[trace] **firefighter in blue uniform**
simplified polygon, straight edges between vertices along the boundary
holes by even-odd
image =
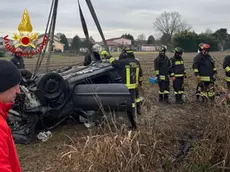
[[[133,129],[136,129],[136,122],[134,118],[135,112],[137,109],[137,113],[140,114],[141,112],[141,107],[138,88],[139,84],[141,87],[142,83],[142,79],[143,75],[141,66],[139,61],[135,59],[134,53],[133,53],[132,49],[128,48],[126,48],[125,51],[125,55],[122,59],[116,60],[112,57],[109,59],[112,66],[118,69],[123,83],[126,84],[126,85],[130,92],[132,99],[133,103],[132,104],[132,109],[128,109],[127,113]]]
[[[154,63],[154,68],[156,76],[158,81],[159,91],[159,102],[163,102],[170,103],[169,100],[170,82],[170,73],[171,75],[170,68],[171,66],[170,61],[167,55],[166,54],[166,49],[165,47],[161,47],[160,52],[159,50],[159,55],[155,58]]]
[[[199,46],[199,50],[200,52],[194,57],[193,64],[192,68],[193,66],[194,73],[198,81],[197,89],[196,91],[197,95],[197,99],[198,101],[201,96],[202,98],[203,102],[205,97],[211,100],[214,100],[214,93],[215,89],[214,88],[215,76],[217,73],[216,66],[215,68],[215,63],[213,59],[210,55],[209,53],[210,47],[210,45],[206,43],[200,43]]]
[[[170,59],[171,63],[171,76],[173,79],[173,86],[175,94],[176,103],[184,103],[183,99],[184,89],[184,78],[186,78],[186,74],[184,65],[184,61],[182,57],[184,50],[180,47],[176,47],[174,50],[174,57],[173,57]]]
[[[227,86],[228,91],[227,100],[227,104],[230,104],[230,55],[229,55],[225,57],[223,63],[223,67],[225,71],[225,78]]]

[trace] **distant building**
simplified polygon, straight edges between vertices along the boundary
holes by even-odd
[[[51,51],[59,51],[64,52],[64,48],[65,44],[63,44],[60,42],[60,38],[58,36],[54,35],[53,46],[53,50]],[[39,34],[37,41],[36,39],[35,44],[37,47],[41,45],[43,41],[44,35],[45,34],[41,34],[40,36]],[[46,52],[48,51],[49,43],[48,43],[47,47]]]
[[[132,44],[132,40],[120,37],[116,37],[118,38],[112,38],[105,40],[108,47],[110,51],[121,51],[121,48],[125,46],[131,46]],[[101,49],[105,49],[105,46],[103,41],[99,42],[96,43],[101,46]]]
[[[0,52],[4,52],[4,54],[7,53],[8,54],[12,54],[12,52],[5,48],[5,42],[4,37],[0,37]],[[9,41],[9,43],[12,47],[14,43],[14,40],[13,40],[8,37]]]
[[[5,42],[4,37],[0,37],[0,49],[4,49],[5,47]],[[13,46],[14,40],[13,40],[8,37],[9,43],[12,47]]]
[[[69,47],[71,47],[73,38],[67,38],[68,43]]]
[[[158,51],[160,47],[161,46],[158,46],[150,44],[143,44],[141,47],[141,51],[151,52],[152,51]]]

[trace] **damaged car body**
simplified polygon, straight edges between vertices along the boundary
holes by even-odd
[[[96,122],[94,119],[92,122],[92,115],[96,116],[96,120],[103,118],[104,112],[116,111],[116,112],[120,111],[125,112],[128,108],[132,109],[132,102],[129,90],[126,85],[121,83],[120,78],[115,68],[112,67],[108,61],[95,60],[93,57],[91,63],[86,66],[77,64],[75,65],[64,67],[45,73],[38,73],[31,78],[27,78],[23,77],[23,81],[20,85],[21,90],[21,94],[17,96],[15,103],[9,113],[8,123],[11,128],[15,143],[22,144],[27,144],[41,131],[46,131],[51,130],[59,125],[65,120],[70,118],[79,122],[83,118],[85,123]],[[89,52],[92,54],[91,48]],[[90,3],[92,2],[88,1],[86,2]]]

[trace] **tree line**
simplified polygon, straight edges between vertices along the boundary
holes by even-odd
[[[139,34],[135,40],[134,36],[129,33],[125,33],[121,35],[121,37],[129,39],[132,41],[132,45],[137,47],[144,44],[161,45],[166,45],[170,51],[174,47],[179,46],[183,48],[187,52],[192,52],[197,51],[199,43],[203,42],[211,44],[211,51],[217,51],[230,49],[230,35],[228,32],[227,28],[221,28],[213,32],[212,32],[210,28],[201,33],[197,33],[193,30],[191,25],[184,21],[182,19],[181,15],[177,12],[167,12],[165,11],[157,17],[153,23],[153,29],[161,35],[156,39],[153,35],[149,35],[147,39],[143,33]],[[86,40],[81,40],[78,35],[73,38],[70,47],[66,37],[64,34],[60,34],[61,41],[65,46],[65,50],[73,50],[79,52],[80,47],[87,48],[87,44]]]
[[[161,33],[160,42],[165,45],[166,45],[170,48],[172,48],[178,46],[182,47],[186,52],[192,52],[197,51],[198,47],[198,44],[202,42],[209,43],[211,46],[211,51],[216,51],[229,49],[230,47],[230,34],[228,34],[227,28],[221,28],[213,32],[209,29],[201,33],[197,33],[193,30],[191,25],[182,20],[181,15],[177,12],[166,12],[166,11],[157,17],[153,23],[153,28],[157,31]]]
[[[133,36],[129,34],[121,35],[132,40],[133,45],[143,44],[166,45],[170,51],[174,47],[179,46],[183,48],[187,52],[192,52],[197,51],[199,43],[203,42],[211,44],[211,51],[217,51],[230,49],[230,35],[228,32],[227,28],[221,28],[213,32],[210,28],[201,33],[197,33],[193,30],[191,25],[186,22],[182,20],[181,15],[177,12],[167,12],[165,11],[157,17],[153,23],[154,30],[160,33],[160,37],[157,39],[150,35],[146,41],[144,34],[138,36],[137,40],[134,40]]]
[[[86,48],[88,47],[86,39],[83,40],[77,35],[74,36],[70,44],[70,46],[68,40],[64,33],[58,33],[57,36],[60,37],[60,42],[64,44],[65,45],[64,48],[65,51],[76,51],[77,54],[81,48]],[[135,40],[134,37],[130,34],[122,34],[121,37],[129,39],[132,41],[132,45],[135,46],[146,44],[155,44],[155,38],[151,34],[148,38],[148,40],[146,40],[146,38],[144,34],[142,32]],[[93,40],[93,38],[91,35],[90,40]],[[90,44],[93,45],[93,41],[91,41]]]

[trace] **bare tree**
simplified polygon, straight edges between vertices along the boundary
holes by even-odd
[[[136,42],[136,45],[142,45],[146,43],[146,35],[145,37],[144,33],[143,33],[139,35],[138,36],[135,42]]]
[[[155,29],[155,30],[160,32],[164,35],[165,34],[170,36],[170,40],[171,39],[173,34],[176,33],[181,32],[187,30],[187,31],[191,30],[192,27],[185,22],[181,21],[181,17],[179,13],[177,12],[163,12],[160,16],[156,18],[155,23],[154,21],[153,25]]]
[[[178,27],[175,32],[177,33],[186,31],[190,31],[192,28],[192,26],[188,24],[184,21],[182,22],[178,25]]]
[[[141,41],[145,41],[146,40],[146,36],[142,33],[143,34],[138,35],[137,40]]]
[[[208,28],[203,32],[208,35],[214,34],[213,33],[213,31],[209,28]]]

